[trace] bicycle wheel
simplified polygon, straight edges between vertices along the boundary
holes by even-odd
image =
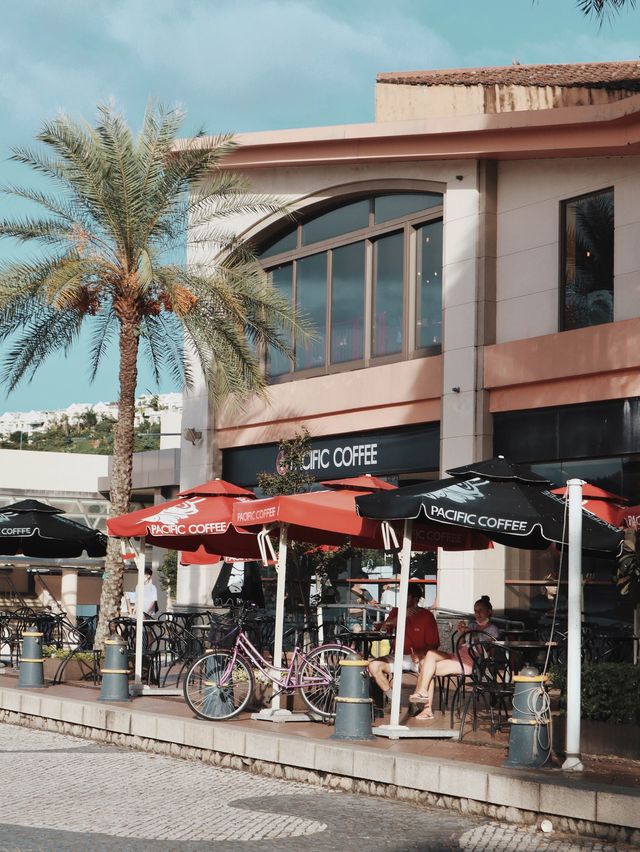
[[[186,702],[193,712],[200,718],[213,721],[233,718],[243,711],[250,701],[254,691],[254,677],[252,669],[244,659],[238,656],[233,660],[233,654],[227,651],[214,651],[198,659],[191,667],[185,679],[183,689]]]
[[[303,700],[312,712],[326,719],[332,719],[335,715],[336,696],[338,692],[340,673],[340,661],[348,659],[360,659],[360,655],[352,649],[346,646],[337,644],[327,644],[319,646],[309,653],[300,671],[301,692]],[[328,682],[322,678],[328,676]]]

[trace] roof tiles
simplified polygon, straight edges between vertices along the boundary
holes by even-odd
[[[640,61],[580,63],[576,64],[515,65],[500,67],[448,69],[380,73],[376,76],[378,82],[396,84],[430,86],[514,86],[543,87],[550,86],[640,90]]]

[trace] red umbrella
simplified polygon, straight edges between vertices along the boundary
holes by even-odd
[[[260,558],[256,536],[238,531],[230,524],[234,503],[255,499],[253,493],[220,479],[216,479],[182,491],[179,498],[113,518],[107,521],[108,535],[126,538],[145,537],[148,543],[163,548],[195,552],[200,546],[209,554],[224,554],[253,559]]]
[[[368,519],[357,515],[354,499],[364,493],[396,489],[392,484],[371,476],[359,476],[352,479],[329,480],[320,484],[329,486],[328,490],[292,495],[283,495],[235,504],[231,521],[235,527],[248,529],[276,524],[286,524],[288,528],[288,539],[326,545],[342,545],[348,538],[354,546],[375,549],[387,549],[380,521]],[[435,522],[415,522],[412,540],[414,549],[421,551],[436,550],[439,546],[449,550],[484,549],[489,546],[488,540],[478,533]],[[401,526],[396,524],[396,535],[401,539]]]
[[[622,504],[629,502],[625,497],[605,490],[586,482],[582,489],[583,498],[582,505],[585,510],[614,526],[621,526],[624,514],[628,511]],[[566,486],[552,490],[551,492],[565,497],[567,490]]]

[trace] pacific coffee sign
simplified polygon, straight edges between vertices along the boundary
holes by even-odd
[[[408,427],[362,434],[313,439],[310,451],[305,458],[303,468],[317,480],[347,477],[367,473],[381,476],[437,470],[439,466],[439,424],[427,424],[416,427]],[[278,444],[271,444],[252,447],[223,450],[223,477],[239,485],[250,486],[257,484],[257,475],[261,472],[283,472]]]

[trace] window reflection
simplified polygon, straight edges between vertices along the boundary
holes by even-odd
[[[271,278],[273,286],[286,298],[291,302],[293,293],[292,281],[293,265],[290,263],[274,268],[271,272]],[[290,372],[291,368],[291,360],[278,350],[270,346],[268,354],[268,374],[273,377],[279,376]],[[290,334],[285,332],[285,342],[291,348],[291,342]]]
[[[442,195],[438,193],[400,193],[379,196],[374,199],[374,220],[377,224],[413,214],[428,208],[442,205],[443,199]]]
[[[565,330],[605,323],[613,321],[613,264],[614,242],[614,199],[612,190],[607,190],[564,203],[564,247],[563,270],[564,279],[563,326]]]
[[[403,341],[403,310],[404,234],[400,232],[377,240],[374,247],[375,251],[374,312],[373,344],[372,353],[377,356],[394,354],[402,351]]]
[[[297,227],[287,233],[262,251],[259,256],[265,258],[277,255],[289,251],[293,251],[297,246]]]
[[[307,245],[336,237],[355,230],[366,228],[369,223],[369,216],[370,202],[368,198],[354,203],[347,204],[313,219],[302,226],[302,244]]]
[[[365,285],[365,242],[359,242],[334,250],[332,254],[331,336],[331,363],[340,363],[364,358],[364,307]]]
[[[327,297],[327,254],[321,253],[298,261],[297,266],[296,308],[298,313],[306,317],[313,326],[314,337],[296,344],[295,367],[299,370],[325,366],[326,311]]]
[[[442,314],[442,221],[436,221],[423,226],[417,230],[418,243],[416,333],[416,347],[441,346]]]

